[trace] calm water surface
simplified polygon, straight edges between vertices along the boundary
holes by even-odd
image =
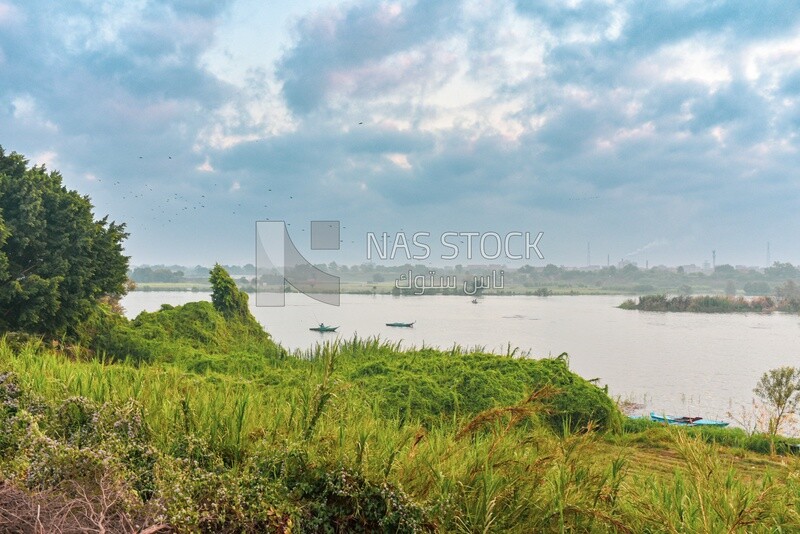
[[[289,349],[308,349],[321,341],[358,336],[380,336],[383,340],[402,341],[404,346],[480,346],[491,351],[505,353],[509,344],[538,357],[568,352],[571,369],[586,378],[599,378],[599,384],[608,385],[610,394],[645,404],[645,410],[726,419],[729,412],[737,414],[752,401],[752,389],[763,371],[783,365],[800,365],[800,317],[792,315],[652,313],[616,309],[626,296],[509,297],[485,297],[475,306],[469,298],[440,296],[408,297],[342,295],[341,307],[324,306],[298,294],[288,294],[286,308],[258,308],[251,305],[253,314],[278,343]],[[156,311],[163,302],[175,305],[198,300],[210,300],[209,294],[188,292],[132,292],[122,301],[130,318],[145,310]],[[308,330],[320,322],[339,327],[337,334],[320,334]],[[385,327],[386,322],[416,322],[412,329]]]

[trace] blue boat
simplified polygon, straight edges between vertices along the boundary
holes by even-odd
[[[335,327],[327,326],[322,323],[320,323],[318,327],[313,327],[308,330],[314,331],[321,332],[319,333],[331,332],[335,332],[338,327],[338,326]]]
[[[699,426],[722,427],[726,427],[730,423],[722,421],[707,419],[700,417],[678,417],[666,415],[659,415],[654,412],[650,412],[650,417],[652,421],[678,426]]]
[[[398,327],[411,328],[416,323],[414,322],[408,323],[398,322],[394,322],[392,323],[386,323],[385,322],[386,326],[394,327]]]

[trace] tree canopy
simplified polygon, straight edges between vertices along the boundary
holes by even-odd
[[[30,167],[23,156],[12,151],[8,156],[0,145],[0,330],[18,330],[55,337],[73,334],[77,326],[89,316],[103,297],[117,298],[125,293],[125,283],[127,279],[128,257],[122,254],[122,243],[127,236],[124,224],[118,224],[105,217],[95,221],[89,197],[67,189],[62,183],[62,176],[56,171],[48,171],[44,165]]]
[[[247,294],[238,289],[235,282],[221,265],[216,264],[210,273],[210,281],[212,285],[212,302],[215,309],[229,319],[235,318],[246,319],[250,317]]]

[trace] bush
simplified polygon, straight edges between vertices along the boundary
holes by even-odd
[[[556,358],[535,359],[506,357],[482,353],[445,352],[433,349],[404,351],[397,350],[372,356],[361,354],[351,362],[343,362],[348,378],[361,385],[371,398],[376,398],[381,411],[388,417],[412,417],[430,425],[437,421],[450,418],[454,413],[467,416],[474,415],[489,408],[516,404],[533,391],[550,385],[557,391],[547,402],[550,414],[547,418],[553,427],[560,430],[565,423],[572,428],[582,428],[591,422],[601,427],[608,427],[616,419],[617,409],[603,390],[569,371],[566,353]]]
[[[766,296],[771,294],[772,289],[769,283],[765,282],[749,282],[745,283],[743,288],[746,295],[751,296]]]

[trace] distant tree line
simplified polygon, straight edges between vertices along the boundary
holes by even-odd
[[[752,268],[746,269],[724,264],[708,270],[692,270],[683,267],[671,268],[662,267],[641,268],[632,263],[592,268],[572,268],[550,264],[542,266],[526,265],[521,266],[453,265],[436,266],[417,264],[389,265],[369,262],[358,265],[345,265],[331,262],[314,266],[325,272],[339,276],[343,282],[362,284],[387,293],[394,282],[411,271],[413,276],[420,275],[427,276],[432,269],[439,276],[456,276],[461,280],[488,275],[494,270],[503,269],[506,291],[518,294],[545,295],[554,293],[589,292],[649,294],[658,293],[683,295],[702,294],[714,294],[781,297],[785,282],[800,283],[800,269],[790,263],[775,262],[771,267],[760,269]],[[197,281],[206,284],[210,269],[202,266],[188,267],[178,265],[166,266],[138,266],[130,276],[137,282]],[[255,265],[222,265],[234,277],[241,287],[252,290]],[[185,274],[182,280],[175,279],[179,271]],[[148,268],[152,273],[138,270]]]
[[[183,271],[173,271],[169,269],[162,268],[138,267],[131,272],[130,277],[135,283],[146,283],[161,282],[168,283],[183,282],[185,279]]]

